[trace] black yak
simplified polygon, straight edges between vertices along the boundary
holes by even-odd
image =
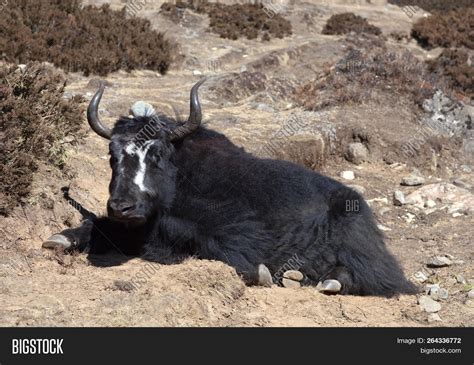
[[[388,251],[368,205],[358,193],[336,181],[293,163],[279,160],[258,158],[232,143],[225,135],[203,127],[198,92],[203,79],[191,89],[191,111],[187,122],[179,122],[162,115],[121,117],[111,131],[102,124],[98,115],[98,106],[105,88],[102,84],[90,103],[87,116],[90,125],[95,132],[110,141],[110,165],[112,170],[107,207],[108,216],[88,220],[79,228],[66,230],[45,241],[45,247],[61,245],[69,249],[87,250],[91,253],[101,253],[114,248],[131,255],[139,254],[150,257],[166,252],[176,255],[192,255],[203,259],[220,260],[232,266],[248,285],[267,285],[280,282],[282,269],[290,267],[304,274],[303,285],[317,285],[322,291],[346,294],[392,296],[398,293],[413,293],[417,290],[405,277],[397,261]]]

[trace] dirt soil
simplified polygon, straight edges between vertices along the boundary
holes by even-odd
[[[474,147],[467,127],[463,124],[457,132],[439,133],[432,137],[439,140],[437,146],[423,134],[423,118],[445,105],[434,100],[422,110],[405,93],[380,88],[360,102],[328,105],[315,111],[306,110],[294,103],[294,92],[345,57],[350,47],[360,41],[337,35],[323,35],[322,30],[329,18],[338,13],[351,12],[365,18],[385,35],[408,30],[419,15],[409,18],[400,8],[382,1],[370,3],[338,0],[330,5],[315,1],[287,2],[282,14],[292,23],[293,33],[290,37],[263,42],[249,39],[229,40],[209,32],[208,16],[187,11],[179,24],[159,13],[162,1],[148,2],[138,14],[150,20],[154,30],[166,32],[167,37],[181,45],[182,61],[172,66],[166,75],[142,70],[113,72],[106,79],[108,83],[100,108],[101,117],[110,126],[119,114],[127,114],[131,104],[139,99],[149,102],[164,113],[187,115],[189,89],[203,74],[209,77],[200,92],[205,124],[227,134],[233,142],[256,154],[296,117],[300,128],[287,136],[275,156],[300,163],[339,180],[342,170],[355,171],[355,179],[347,182],[361,188],[385,234],[388,247],[400,261],[407,275],[424,288],[427,283],[437,283],[449,291],[449,297],[440,301],[439,318],[424,311],[417,302],[420,295],[389,298],[322,295],[313,288],[246,287],[232,268],[223,263],[190,258],[178,264],[163,265],[118,253],[92,257],[85,254],[70,255],[42,249],[41,243],[52,234],[80,223],[80,208],[99,214],[104,214],[110,176],[107,142],[91,132],[78,144],[65,141],[69,156],[67,167],[76,173],[70,179],[49,164],[40,165],[34,177],[29,203],[15,209],[10,217],[0,219],[0,325],[5,326],[467,326],[474,327],[474,302],[467,294],[474,282],[472,209],[450,210],[454,204],[471,204],[474,191]],[[432,210],[411,205],[395,206],[392,201],[393,191],[400,190],[406,195],[419,190],[420,186],[400,186],[401,178],[410,174],[415,166],[425,178],[424,185],[453,183],[452,193],[441,194]],[[99,79],[72,72],[65,96],[82,95],[89,99],[97,88]],[[413,40],[401,42],[387,38],[388,51],[409,51],[422,62],[439,55],[423,49]],[[358,166],[344,159],[347,144],[361,142],[369,149],[368,158]],[[426,263],[433,255],[448,255],[453,264],[440,268],[429,268]],[[418,137],[423,142],[414,158],[400,152],[400,147]],[[69,187],[69,194],[75,200],[68,203],[63,197],[62,187]],[[114,0],[110,7],[120,9],[124,3]],[[86,4],[103,4],[103,0],[87,0]],[[463,99],[469,112],[469,100]]]

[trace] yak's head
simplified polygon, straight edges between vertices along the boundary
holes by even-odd
[[[183,123],[175,123],[169,119],[157,115],[149,116],[123,117],[119,119],[112,130],[102,124],[98,115],[98,107],[105,88],[103,83],[92,99],[87,111],[87,119],[92,129],[99,135],[109,140],[110,162],[112,170],[112,177],[109,187],[110,196],[107,205],[107,210],[109,217],[135,225],[145,223],[148,218],[169,207],[174,199],[176,175],[177,170],[173,162],[175,148],[174,144],[192,133],[201,125],[201,110],[197,92],[199,87],[204,82],[204,78],[192,87],[190,97],[190,114],[188,120]]]

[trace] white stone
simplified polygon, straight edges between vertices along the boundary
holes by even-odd
[[[421,296],[418,300],[418,304],[420,305],[421,309],[429,313],[435,313],[442,309],[442,305],[431,298],[427,296]]]
[[[347,170],[348,171],[343,171],[340,173],[340,177],[346,180],[353,180],[355,179],[355,175],[353,171]]]

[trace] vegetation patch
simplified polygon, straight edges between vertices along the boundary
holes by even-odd
[[[468,53],[462,49],[445,49],[436,60],[427,61],[429,70],[433,72],[448,85],[452,89],[465,95],[471,98],[474,98],[474,67],[470,62]]]
[[[82,102],[82,97],[74,97],[68,101],[63,96],[65,81],[64,75],[53,68],[37,63],[33,63],[25,66],[5,65],[0,65],[0,215],[6,215],[28,196],[34,172],[38,169],[39,161],[48,163],[63,169],[66,155],[63,141],[65,137],[76,135],[80,132],[83,121],[84,108]]]
[[[474,7],[466,8],[442,12],[434,12],[431,16],[418,20],[413,26],[411,34],[413,38],[417,40],[420,45],[425,48],[430,49],[437,47],[466,47],[474,50]]]
[[[345,34],[352,32],[357,33],[364,33],[369,34],[380,35],[381,31],[379,28],[368,23],[366,19],[356,15],[352,13],[341,13],[333,15],[329,18],[322,32],[324,34],[338,35]]]
[[[198,1],[189,0],[185,1],[168,2],[163,4],[161,8],[162,12],[177,20],[181,19],[185,9],[189,9],[198,13],[207,14],[210,19],[210,30],[220,35],[220,37],[235,40],[242,37],[249,39],[255,39],[260,36],[262,40],[269,40],[273,37],[280,38],[291,35],[292,31],[291,23],[279,14],[267,8],[262,3],[235,4],[229,5],[218,3],[213,3],[206,0]]]
[[[141,68],[154,70],[165,73],[171,62],[171,45],[162,34],[152,30],[148,20],[135,17],[127,18],[125,8],[120,11],[111,10],[107,4],[100,8],[89,6],[82,7],[80,0],[16,0],[9,2],[2,12],[0,19],[0,58],[7,62],[23,64],[32,61],[48,61],[65,70],[73,72],[82,71],[86,76],[92,73],[104,76],[111,72],[121,69],[129,70]]]
[[[401,53],[391,52],[383,47],[378,48],[352,49],[334,65],[323,72],[313,81],[306,84],[296,90],[294,97],[296,102],[308,110],[318,110],[331,106],[346,104],[360,104],[374,99],[378,93],[384,93],[406,95],[418,105],[421,105],[424,100],[432,97],[437,88],[433,75],[429,73],[425,64],[417,59],[408,51]]]

